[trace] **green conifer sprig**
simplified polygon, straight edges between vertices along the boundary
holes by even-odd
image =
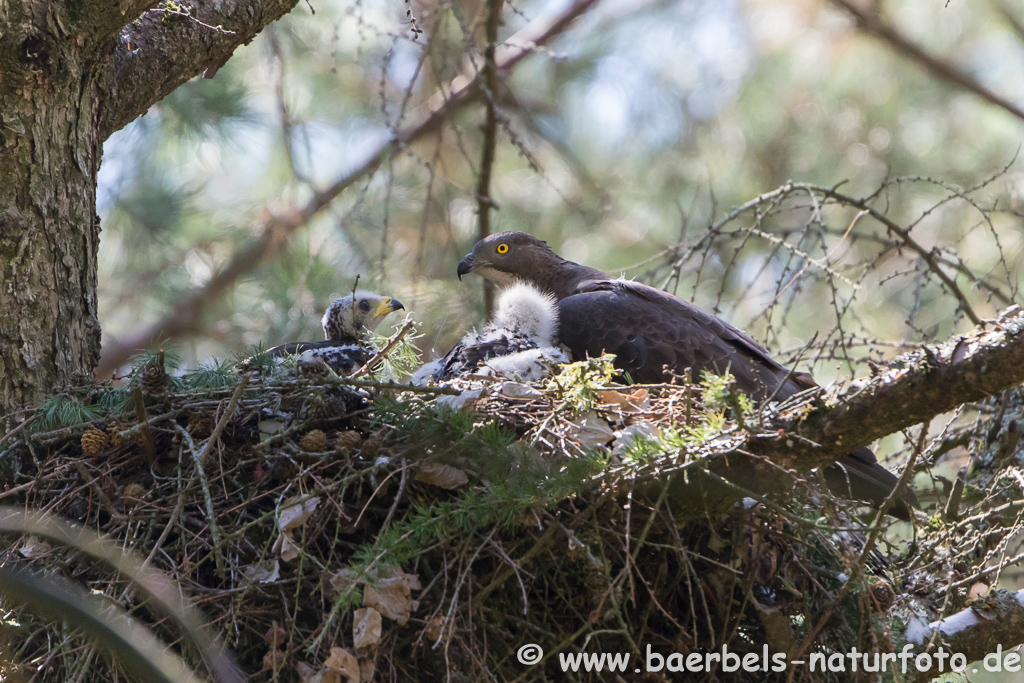
[[[601,402],[598,390],[607,386],[615,372],[613,364],[614,355],[606,354],[600,357],[563,365],[560,373],[550,380],[548,387],[559,390],[561,397],[569,407],[581,413],[592,409]]]
[[[233,355],[229,363],[237,372],[246,372],[253,371],[264,377],[272,377],[277,375],[283,370],[289,369],[294,370],[297,366],[297,356],[286,357],[282,358],[272,356],[268,354],[266,345],[261,341],[248,347]]]
[[[196,369],[186,374],[182,379],[187,389],[204,389],[221,388],[237,384],[239,378],[233,363],[215,358],[202,364]]]
[[[132,409],[133,401],[130,391],[125,387],[111,387],[98,394],[97,403],[105,410],[108,415],[118,415],[129,412]]]
[[[420,352],[414,342],[423,336],[414,329],[406,334],[390,351],[382,360],[379,366],[373,370],[372,376],[375,381],[400,381],[414,372],[421,365]],[[375,333],[370,336],[372,343],[378,348],[384,348],[390,337]]]
[[[49,431],[93,421],[102,418],[106,412],[103,406],[89,401],[88,389],[83,388],[49,396],[38,406],[38,417],[29,428],[35,433]]]

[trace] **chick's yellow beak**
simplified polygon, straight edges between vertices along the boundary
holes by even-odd
[[[382,297],[380,302],[373,315],[374,318],[382,317],[400,309],[404,310],[404,306],[398,300],[387,297]]]

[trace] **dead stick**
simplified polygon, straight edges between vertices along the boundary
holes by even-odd
[[[114,509],[112,502],[99,485],[83,463],[84,462],[76,461],[75,466],[79,474],[85,482],[96,494],[105,510],[115,519],[119,519],[124,517]]]
[[[132,397],[137,419],[140,424],[140,429],[143,439],[143,445],[150,467],[154,466],[156,461],[156,451],[148,421],[148,415],[145,406],[144,398],[141,389],[138,385],[133,385],[131,391]]]
[[[227,423],[232,416],[239,401],[244,391],[250,380],[252,373],[246,373],[242,378],[234,392],[224,412],[218,421],[213,431],[202,448],[196,459],[200,466],[205,466],[206,459],[213,446],[217,442]]]
[[[251,377],[251,373],[247,373],[239,383],[224,412],[216,425],[212,434],[203,446],[201,451],[197,453],[191,438],[187,431],[178,427],[179,431],[188,442],[195,461],[197,475],[199,479],[203,493],[211,535],[212,547],[218,576],[223,577],[227,575],[227,566],[221,550],[221,540],[208,481],[204,470],[206,459],[232,416],[239,401]]]

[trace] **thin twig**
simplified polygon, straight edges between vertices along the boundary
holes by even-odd
[[[973,309],[963,292],[956,283],[940,266],[933,251],[926,248],[911,236],[910,232],[885,215],[868,205],[866,201],[849,196],[839,192],[834,189],[811,184],[799,183],[794,183],[793,188],[801,188],[811,192],[819,193],[825,196],[866,212],[875,220],[880,223],[889,231],[896,234],[904,244],[919,255],[929,268],[943,283],[957,300],[966,315],[974,325],[982,325],[982,319]]]
[[[195,445],[187,431],[176,425],[179,432],[189,444],[195,462],[196,472],[202,488],[210,530],[212,547],[218,576],[223,577],[227,575],[227,564],[222,552],[220,534],[208,481],[205,472],[205,465],[213,446],[217,442],[227,423],[233,415],[236,407],[251,377],[251,372],[244,375],[210,436],[199,452],[195,451]]]
[[[227,423],[233,415],[235,409],[251,378],[252,373],[247,373],[242,378],[234,392],[224,412],[216,424],[214,429],[204,445],[201,451],[196,457],[200,466],[205,466],[206,460],[213,447],[217,442]]]

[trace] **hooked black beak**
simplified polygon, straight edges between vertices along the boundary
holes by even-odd
[[[464,274],[471,273],[476,265],[472,253],[468,253],[459,264],[457,270],[457,274],[460,280],[460,282]]]

